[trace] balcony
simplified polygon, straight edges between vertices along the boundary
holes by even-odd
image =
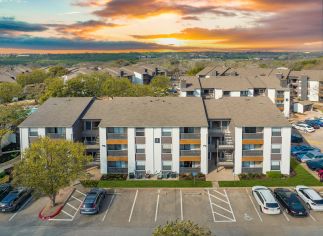
[[[250,168],[252,167],[242,167],[242,173],[262,173],[262,167],[256,167]]]
[[[107,173],[122,174],[127,174],[128,172],[128,168],[122,168],[112,167],[108,167],[107,169]]]
[[[66,139],[66,134],[64,133],[47,133],[46,136],[52,139]]]
[[[180,156],[199,156],[201,155],[201,151],[199,150],[181,150],[180,152]]]
[[[277,93],[276,98],[284,98],[284,94],[278,94]]]
[[[243,133],[242,136],[243,139],[253,139],[251,140],[258,139],[263,139],[263,133]]]
[[[284,104],[279,104],[281,103],[275,105],[279,108],[284,108]]]
[[[221,141],[223,142],[219,142],[219,146],[218,149],[221,150],[233,150],[234,148],[234,144],[231,142]]]
[[[190,167],[180,167],[180,173],[191,173],[195,172],[196,173],[200,173],[200,167],[196,168]]]
[[[242,156],[244,157],[248,156],[246,157],[262,157],[263,155],[263,150],[243,150],[242,152]]]
[[[108,150],[108,156],[113,156],[117,157],[122,156],[128,156],[128,151],[126,150]]]
[[[119,133],[108,133],[107,136],[108,139],[127,139],[127,134],[125,133],[121,133],[123,134]]]
[[[38,139],[39,141],[39,137],[37,136],[30,136],[29,139],[29,144],[31,144],[37,141]]]
[[[200,139],[200,133],[181,133],[180,136],[181,139]]]
[[[84,145],[85,145],[87,149],[98,149],[100,148],[99,143],[98,141],[84,141]]]
[[[208,130],[209,135],[212,136],[223,136],[225,132],[227,129],[221,128],[212,128]]]

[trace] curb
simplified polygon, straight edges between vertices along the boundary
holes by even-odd
[[[62,210],[71,196],[75,191],[77,189],[73,188],[73,192],[72,190],[71,192],[64,202],[62,206],[61,206],[52,214],[48,216],[45,216],[42,214],[44,209],[45,209],[45,207],[39,212],[38,217],[39,219],[43,221],[51,219],[58,215]]]

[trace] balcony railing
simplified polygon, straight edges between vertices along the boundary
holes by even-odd
[[[136,166],[136,171],[144,171],[145,170],[145,166]]]
[[[243,139],[263,139],[263,133],[243,133],[242,135]]]
[[[242,167],[242,173],[262,173],[262,167],[253,167],[255,168],[247,167]]]
[[[181,150],[180,153],[181,156],[199,156],[201,155],[201,151],[199,150]]]
[[[118,134],[120,133],[108,133],[107,136],[108,139],[127,139],[127,135],[126,133],[120,134],[122,133]]]
[[[275,105],[279,108],[284,108],[284,104],[277,104]]]
[[[165,171],[171,171],[172,170],[172,166],[162,166],[162,170]]]
[[[120,173],[124,174],[128,173],[128,168],[122,168],[112,167],[108,167],[107,169],[107,173],[118,173],[122,174]]]
[[[278,94],[277,93],[276,98],[284,98],[284,94]]]
[[[281,132],[272,132],[272,137],[281,137]]]
[[[209,135],[214,135],[219,134],[223,135],[225,131],[229,130],[226,128],[210,128],[208,131]]]
[[[126,150],[108,150],[108,156],[126,156],[128,155],[128,151]]]
[[[188,167],[180,167],[180,173],[190,173],[194,172],[199,173],[200,171],[200,167],[196,168]]]
[[[198,133],[181,133],[180,136],[181,139],[200,139],[200,134]]]
[[[262,158],[263,154],[263,150],[243,150],[242,152],[242,156],[255,156],[259,157],[260,155]]]
[[[46,136],[52,139],[66,139],[66,134],[64,133],[47,133]]]

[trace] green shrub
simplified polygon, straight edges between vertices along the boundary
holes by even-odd
[[[102,175],[101,180],[126,180],[128,175],[126,174],[104,174],[106,175]]]
[[[99,182],[98,180],[82,180],[80,181],[83,186],[89,188],[94,188],[98,186]]]
[[[267,177],[270,178],[281,178],[284,176],[280,173],[282,172],[276,171],[268,171],[266,174]]]

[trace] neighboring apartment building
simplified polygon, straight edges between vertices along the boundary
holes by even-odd
[[[289,175],[290,165],[291,128],[289,123],[273,105],[269,99],[265,97],[226,97],[218,100],[211,99],[205,100],[205,104],[209,123],[209,159],[214,160],[217,166],[234,167],[234,174],[247,173],[265,173],[268,171],[281,171],[281,173]]]
[[[323,70],[303,70],[301,71],[293,71],[289,74],[288,79],[290,87],[292,97],[301,100],[307,100],[315,102],[323,102]]]
[[[267,96],[276,106],[281,111],[282,111],[285,117],[289,117],[290,109],[290,96],[289,89],[281,87],[278,79],[265,76],[254,76],[239,75],[235,76],[212,76],[205,78],[198,78],[194,76],[185,76],[181,77],[179,88],[181,97],[189,97],[193,96],[198,97],[202,97],[205,99],[219,99],[225,97],[244,97]]]
[[[64,98],[49,98],[44,104],[40,106],[38,110],[32,114],[18,126],[20,131],[20,143],[22,152],[31,145],[30,144],[40,137],[45,136],[55,139],[63,139],[75,141],[82,141],[82,126],[81,117],[83,116],[94,100],[93,98],[87,98],[66,97]]]
[[[225,97],[221,99],[212,99],[204,100],[199,97],[182,98],[178,97],[166,97],[160,98],[146,97],[134,98],[93,99],[89,98],[52,98],[47,101],[34,113],[19,126],[21,137],[21,150],[24,151],[30,144],[41,136],[45,136],[83,142],[86,146],[87,153],[94,156],[101,168],[101,173],[149,173],[153,174],[172,171],[178,173],[200,172],[206,174],[217,166],[233,167],[235,174],[255,172],[265,173],[270,170],[279,170],[284,174],[289,174],[290,146],[291,127],[281,113],[275,108],[267,97]]]
[[[149,84],[153,78],[154,77],[159,75],[163,76],[167,76],[167,71],[163,68],[157,65],[150,64],[148,65],[135,65],[127,66],[119,68],[115,67],[107,67],[102,70],[106,72],[112,76],[123,78],[128,78],[132,83],[137,84]]]

